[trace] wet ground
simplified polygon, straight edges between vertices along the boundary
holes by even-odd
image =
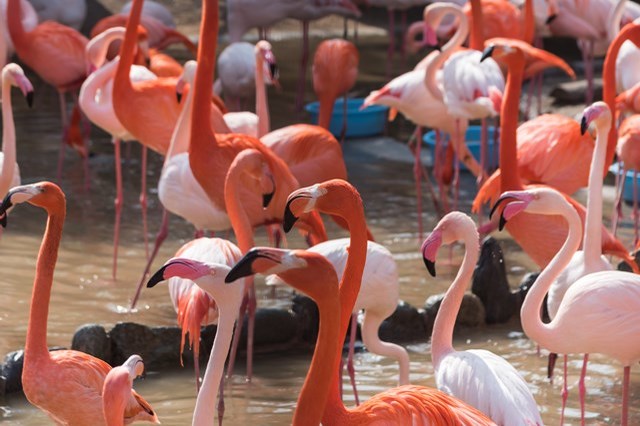
[[[137,312],[128,312],[126,308],[145,261],[138,197],[140,149],[133,143],[124,166],[125,201],[118,281],[111,280],[111,263],[114,184],[112,147],[107,136],[94,128],[92,136],[91,190],[83,191],[83,172],[77,155],[68,151],[61,185],[67,194],[68,212],[56,273],[49,316],[48,345],[68,346],[76,327],[92,321],[108,328],[119,321],[132,321],[153,325],[174,325],[175,316],[165,288],[144,291]],[[362,193],[369,225],[377,240],[390,249],[399,265],[402,299],[420,308],[427,296],[445,291],[455,275],[463,254],[459,247],[454,249],[450,262],[447,249],[440,252],[438,279],[429,278],[420,259],[412,169],[407,149],[403,142],[413,128],[400,119],[389,125],[386,137],[363,140],[348,140],[344,147],[350,179]],[[237,362],[236,376],[226,390],[226,424],[288,424],[311,356],[307,353],[282,353],[256,357],[253,383],[243,382],[244,362]],[[15,209],[0,242],[0,287],[4,296],[0,313],[0,355],[23,346],[35,260],[46,217],[40,209],[25,205]],[[522,373],[535,395],[546,424],[558,424],[561,379],[550,385],[546,377],[546,356],[536,355],[536,346],[523,335],[517,319],[507,324],[460,331],[455,342],[456,349],[487,348],[505,357]],[[60,133],[57,97],[53,89],[33,78],[37,98],[33,110],[28,110],[16,94],[14,100],[18,141],[18,157],[24,183],[54,178]],[[196,401],[191,371],[177,367],[171,371],[150,371],[145,380],[136,382],[136,389],[152,403],[164,425],[188,425]],[[619,424],[622,366],[609,358],[592,355],[589,366],[587,405],[589,424]],[[292,123],[299,40],[290,37],[297,28],[292,22],[274,33],[274,50],[282,71],[282,92],[269,89],[273,128]],[[364,95],[385,83],[386,35],[377,28],[360,28],[359,46],[361,58],[360,76],[353,94]],[[393,363],[365,352],[356,355],[357,381],[364,398],[396,385],[397,369]],[[13,395],[0,402],[0,422],[7,424],[49,424],[49,420],[20,396]],[[427,337],[410,345],[412,384],[435,386]],[[534,265],[504,233],[496,233],[505,252],[509,278],[514,287]],[[191,227],[174,216],[169,236],[154,265],[158,267],[194,234]],[[151,233],[159,226],[161,209],[154,192],[163,160],[151,154],[149,215]],[[570,392],[566,423],[578,424],[577,380],[582,357],[572,357],[569,369]],[[174,7],[182,30],[195,37],[197,1],[180,1]],[[640,373],[632,371],[630,424],[640,424]],[[289,290],[279,289],[275,300],[259,279],[259,306],[287,305]],[[467,212],[476,187],[472,177],[464,175],[461,208]],[[341,35],[341,22],[331,20],[312,26],[315,34]],[[438,219],[425,197],[425,230],[431,229]],[[632,236],[628,226],[623,229],[623,240],[630,246]],[[290,237],[289,247],[304,247],[300,238]],[[562,110],[571,116],[582,109],[581,105]],[[328,224],[331,238],[345,235]],[[265,233],[259,230],[258,244],[267,244]],[[346,401],[352,402],[351,391],[346,387]],[[550,99],[545,97],[545,111],[550,107]],[[398,61],[394,66],[398,72],[403,68]],[[606,188],[607,199],[611,200],[611,189]],[[552,84],[547,82],[545,89],[548,93]],[[609,200],[605,215],[611,211]],[[174,51],[184,59],[183,51]],[[577,197],[585,201],[583,191]],[[410,57],[409,65],[418,60]]]

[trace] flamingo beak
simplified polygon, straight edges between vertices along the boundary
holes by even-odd
[[[554,13],[554,14],[549,15],[546,20],[545,23],[547,25],[551,24],[557,17],[557,14]]]
[[[421,247],[421,251],[423,255],[423,260],[426,268],[432,277],[436,277],[435,262],[437,252],[442,243],[442,231],[437,229],[431,233],[423,243]]]
[[[146,287],[148,288],[152,288],[157,284],[165,280],[164,275],[165,269],[166,269],[168,265],[164,265],[157,271],[154,274],[149,280],[147,283]]]
[[[273,187],[273,191],[269,192],[270,193],[263,194],[263,208],[267,208],[269,205],[275,193],[275,190],[276,186],[275,181],[272,175],[270,173],[268,176],[272,183]]]
[[[588,128],[589,124],[586,115],[582,117],[580,125],[580,131],[581,135],[584,135]]]
[[[258,259],[266,256],[261,253],[259,249],[255,248],[247,252],[244,257],[239,260],[229,272],[225,278],[225,283],[230,283],[244,277],[249,276],[254,274],[253,267],[253,262]]]
[[[492,57],[495,47],[495,45],[491,45],[487,47],[484,49],[480,62],[482,62],[488,58]]]
[[[505,194],[503,194],[496,202],[492,208],[490,213],[489,215],[490,219],[492,218],[493,214],[497,209],[499,205],[506,201],[511,196],[505,196]],[[499,226],[499,230],[501,231],[503,230],[506,223],[506,219],[505,219],[502,211],[500,214]]]

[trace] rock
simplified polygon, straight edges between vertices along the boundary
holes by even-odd
[[[24,358],[24,350],[19,350],[8,353],[5,357],[0,374],[4,379],[4,392],[9,393],[18,392],[22,391],[22,385],[21,380]],[[62,347],[51,347],[48,351],[53,351],[67,349]]]
[[[529,290],[533,284],[540,274],[539,272],[530,272],[524,276],[519,286],[518,295],[519,300],[518,304],[519,306],[517,311],[519,315],[520,308]],[[543,307],[542,318],[544,322],[548,322],[549,318],[547,308],[547,297],[546,294],[543,303]]]
[[[586,90],[587,90],[587,80],[578,80],[565,82],[558,85],[551,91],[550,96],[555,99],[554,104],[580,104],[584,103]],[[594,78],[594,99],[602,99],[602,78]]]
[[[292,341],[297,337],[299,324],[294,313],[283,309],[265,308],[256,310],[254,337],[254,349],[260,346],[267,346],[280,344]],[[248,323],[248,317],[245,316],[239,343],[239,349],[246,350]]]
[[[398,343],[403,342],[420,340],[424,340],[427,335],[423,319],[417,309],[404,301],[400,301],[394,313],[388,318],[383,321],[379,329],[379,336],[381,340]]]
[[[485,312],[483,304],[478,297],[471,293],[466,293],[463,298],[461,303],[460,310],[457,316],[456,322],[456,326],[476,327],[484,324]],[[425,301],[425,310],[428,318],[435,318],[437,312],[444,297],[444,293],[431,296]]]
[[[5,376],[1,375],[0,376],[0,399],[1,401],[4,397],[6,393],[6,383],[7,381]],[[3,366],[0,365],[0,371],[2,371],[3,367]]]
[[[297,322],[298,338],[302,341],[314,345],[316,341],[319,327],[319,312],[317,306],[313,300],[305,296],[298,294],[296,294],[293,299],[292,310],[296,324]]]
[[[632,272],[632,270],[630,266],[627,262],[623,261],[618,264],[617,269],[623,271]],[[640,250],[634,253],[634,257],[636,264],[640,265]]]
[[[129,322],[125,323],[118,323],[109,333],[112,344],[111,352],[113,365],[121,365],[131,354],[139,354],[144,360],[146,370],[158,370],[168,367],[174,367],[180,365],[180,353],[181,331],[178,327],[158,327],[152,328],[142,325]],[[192,357],[191,352],[185,350],[184,357],[185,364],[189,364]]]
[[[81,351],[94,356],[105,361],[105,362],[110,363],[111,359],[111,341],[105,329],[101,325],[95,324],[85,324],[76,330],[73,337],[71,348],[75,350]]]
[[[512,292],[507,277],[503,253],[499,244],[493,237],[486,237],[482,244],[479,260],[474,270],[472,282],[472,293],[476,295],[482,302],[484,306],[486,315],[485,320],[487,324],[499,323],[503,323],[509,320],[519,307],[517,303],[518,296]]]

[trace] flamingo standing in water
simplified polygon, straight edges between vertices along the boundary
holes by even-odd
[[[103,410],[104,417],[107,426],[124,426],[127,404],[132,392],[133,380],[143,374],[144,370],[144,364],[142,358],[138,355],[131,355],[121,366],[117,366],[110,370],[105,379],[102,390]],[[147,412],[154,417],[159,424],[151,406],[146,406]]]
[[[586,275],[574,282],[565,294],[555,317],[550,323],[544,324],[539,315],[545,294],[558,275],[569,263],[581,242],[581,219],[571,204],[567,202],[566,197],[553,189],[541,187],[520,191],[506,191],[494,205],[493,212],[501,205],[505,204],[500,214],[501,227],[525,212],[540,215],[561,215],[569,225],[569,232],[562,247],[541,273],[529,291],[521,309],[522,328],[529,338],[551,351],[557,353],[600,353],[617,359],[624,367],[621,425],[627,426],[630,366],[640,361],[640,344],[635,337],[640,331],[640,274],[618,271],[603,271]]]
[[[63,134],[67,131],[68,121],[65,94],[69,90],[75,95],[75,91],[82,83],[87,75],[85,64],[85,49],[88,39],[73,28],[62,25],[54,21],[47,21],[38,25],[29,32],[24,28],[21,18],[21,0],[7,0],[7,9],[6,9],[9,32],[17,54],[21,61],[31,68],[47,83],[56,88],[59,96]],[[62,137],[58,165],[58,178],[61,177],[65,143],[66,138]]]
[[[8,209],[17,204],[26,202],[44,209],[48,215],[47,225],[37,260],[24,354],[24,365],[22,373],[22,383],[25,395],[30,402],[46,413],[58,424],[80,424],[105,425],[101,395],[105,378],[111,369],[107,363],[97,358],[79,351],[65,350],[49,352],[47,342],[47,320],[54,272],[66,211],[66,204],[64,195],[58,186],[49,182],[41,182],[35,184],[20,186],[11,189],[0,205],[0,221],[6,225],[6,214]],[[127,401],[124,417],[129,421],[142,420],[157,422],[157,418],[146,401],[132,390]]]
[[[522,79],[524,74],[525,54],[519,46],[499,44],[491,44],[483,54],[483,58],[493,56],[506,64],[508,68],[508,75],[504,101],[502,107],[500,134],[500,153],[499,166],[501,171],[500,186],[501,191],[525,189],[520,177],[516,148],[517,117]],[[514,239],[541,269],[545,267],[562,244],[566,235],[566,227],[561,218],[546,216],[525,214],[517,217],[506,226],[508,230]],[[603,228],[602,253],[613,254],[620,257],[631,264],[632,258],[622,243],[613,237]],[[539,49],[530,47],[526,54],[544,60],[549,54]],[[572,203],[582,218],[586,215],[584,207],[567,196],[567,201]],[[474,205],[483,192],[481,187]]]
[[[437,251],[442,244],[451,244],[459,240],[463,241],[466,249],[464,258],[457,275],[443,299],[437,314],[431,338],[431,352],[437,388],[460,399],[482,411],[498,424],[505,425],[543,425],[535,399],[525,381],[513,366],[503,358],[489,351],[475,349],[458,352],[452,346],[453,330],[462,299],[470,281],[479,256],[479,237],[474,221],[462,212],[452,212],[443,217],[422,245],[421,250],[425,264],[431,275],[435,277],[435,263]]]

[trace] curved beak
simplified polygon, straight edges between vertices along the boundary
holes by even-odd
[[[443,231],[436,229],[426,238],[421,247],[421,251],[423,256],[423,260],[426,268],[432,277],[436,276],[435,264],[436,256],[438,250],[442,243],[442,232]]]
[[[181,102],[184,89],[186,83],[185,82],[181,77],[177,82],[175,87],[176,93],[176,98],[178,103],[180,103]]]
[[[274,257],[264,252],[259,248],[253,248],[245,254],[245,256],[239,260],[229,272],[225,278],[225,283],[230,283],[247,276],[254,275],[253,264],[257,259],[264,258],[280,263],[278,259],[274,259]]]
[[[26,76],[22,75],[15,75],[16,83],[21,91],[27,102],[28,107],[31,108],[33,104],[33,87],[31,83]]]
[[[546,20],[545,23],[547,25],[551,24],[557,17],[557,14],[554,13],[554,14],[549,15]]]
[[[275,181],[272,175],[269,172],[268,176],[272,183],[273,190],[271,192],[263,194],[263,208],[267,208],[269,205],[275,193],[276,187]]]
[[[581,135],[584,135],[588,128],[589,124],[586,116],[583,116],[581,120],[580,127],[580,131]]]
[[[164,275],[165,269],[167,268],[168,264],[163,265],[158,271],[156,271],[153,275],[148,281],[146,286],[147,288],[151,288],[155,286],[157,284],[165,280]]]
[[[484,49],[480,62],[482,62],[488,58],[492,57],[495,47],[495,45],[490,45]]]
[[[298,219],[291,211],[291,203],[298,199],[307,199],[311,198],[309,194],[305,192],[299,193],[294,193],[288,199],[285,208],[283,223],[283,228],[285,232],[289,232],[292,228],[295,223]]]

